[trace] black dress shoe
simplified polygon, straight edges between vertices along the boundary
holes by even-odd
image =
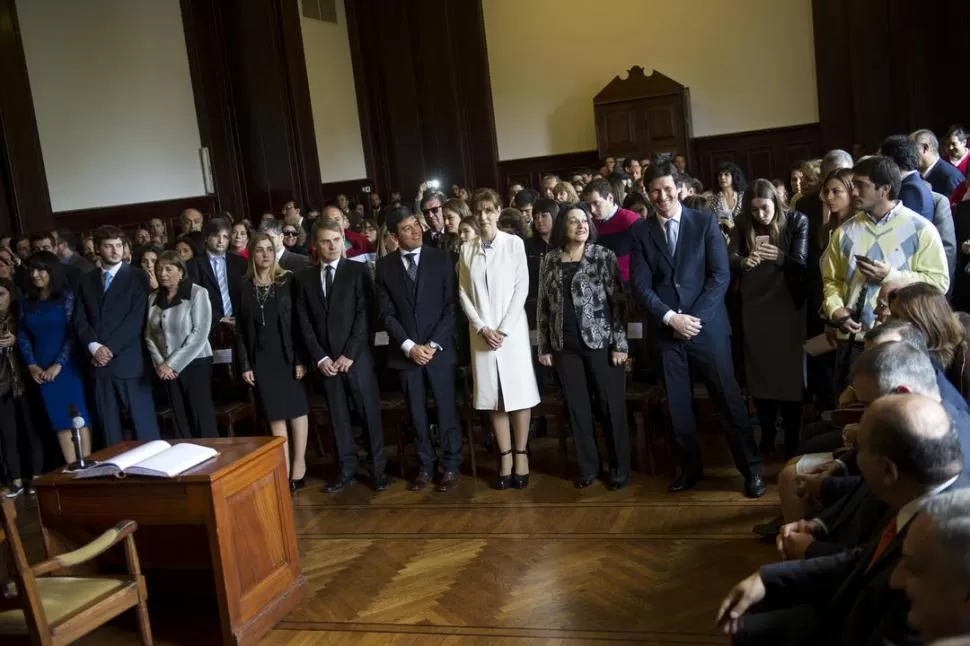
[[[305,475],[303,478],[290,480],[290,485],[291,491],[296,491],[305,487],[306,477]]]
[[[668,488],[668,492],[675,493],[688,490],[693,489],[696,485],[703,477],[702,473],[685,470],[681,472],[669,486]]]
[[[502,463],[502,459],[504,456],[512,454],[512,449],[498,454],[498,466],[499,474],[495,482],[495,489],[500,490],[505,490],[511,487],[512,483],[512,474],[501,474]],[[514,467],[514,461],[513,463],[513,469]]]
[[[611,491],[616,491],[622,489],[627,486],[628,482],[627,477],[623,479],[619,479],[613,480],[609,483],[608,488]]]
[[[784,516],[778,516],[766,523],[758,524],[754,526],[752,531],[761,537],[774,539],[780,531],[781,528],[784,523]]]
[[[422,470],[411,484],[408,489],[414,492],[423,490],[432,480],[432,473]]]
[[[762,475],[760,473],[749,476],[745,479],[744,490],[745,497],[750,498],[759,498],[765,494],[767,488]]]
[[[574,487],[578,489],[583,489],[593,485],[596,479],[592,477],[582,477],[574,481]]]
[[[440,492],[445,493],[450,491],[458,486],[460,474],[456,471],[445,471],[437,487],[437,491]]]
[[[386,474],[381,473],[374,476],[373,479],[373,487],[374,491],[379,492],[387,491],[389,487],[390,481]]]
[[[347,477],[342,475],[339,479],[327,484],[324,489],[324,492],[333,494],[341,492],[347,487],[356,484],[356,478],[352,476]]]
[[[521,474],[514,473],[512,477],[512,486],[517,489],[524,489],[528,487],[529,483],[530,475],[529,473]],[[514,450],[513,453],[521,455],[528,455],[527,451]]]

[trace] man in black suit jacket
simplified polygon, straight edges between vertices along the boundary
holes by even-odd
[[[939,193],[949,197],[965,178],[958,169],[940,157],[938,140],[932,131],[925,129],[915,131],[910,137],[918,144],[920,156],[920,167],[923,176],[931,185],[933,192]]]
[[[725,242],[713,214],[684,208],[677,198],[676,171],[668,161],[650,167],[645,173],[644,180],[657,217],[635,223],[630,229],[633,240],[631,254],[631,285],[635,297],[648,312],[650,330],[648,336],[661,365],[675,440],[680,452],[681,472],[668,489],[673,493],[692,488],[703,474],[693,409],[693,387],[688,361],[695,363],[723,419],[728,440],[736,466],[745,478],[744,492],[747,497],[760,497],[765,491],[761,462],[750,425],[750,417],[734,375],[728,320],[724,301],[730,279],[730,270]]]
[[[399,371],[403,391],[407,397],[411,422],[416,432],[415,443],[420,464],[417,477],[409,488],[413,491],[422,490],[430,483],[435,472],[436,454],[430,438],[425,382],[429,385],[434,397],[442,448],[443,474],[437,490],[446,492],[458,485],[462,445],[461,432],[455,397],[456,361],[454,327],[455,275],[451,253],[422,244],[422,231],[418,220],[404,207],[391,207],[386,216],[387,229],[398,239],[399,249],[377,262],[377,293],[380,316],[391,341],[388,366]]]
[[[296,307],[304,344],[323,378],[326,397],[337,448],[340,471],[338,479],[327,485],[325,492],[336,493],[355,482],[358,463],[347,400],[348,390],[362,421],[364,436],[372,466],[375,491],[387,490],[379,392],[371,357],[368,318],[372,302],[372,285],[368,265],[343,259],[344,241],[340,224],[331,220],[318,219],[314,226],[314,239],[318,253],[319,266],[307,269],[298,276]]]
[[[429,227],[423,234],[423,242],[425,245],[437,248],[443,248],[445,240],[444,233],[444,227],[443,206],[445,199],[442,193],[435,191],[429,191],[424,194],[421,199],[420,204],[421,211]]]
[[[205,223],[203,230],[205,238],[206,252],[188,262],[189,276],[193,282],[205,288],[208,292],[212,314],[212,328],[221,323],[232,325],[234,321],[234,313],[238,307],[241,283],[246,271],[246,262],[242,257],[227,253],[230,233],[229,224],[221,218],[214,218]]]
[[[294,273],[298,273],[308,268],[313,264],[310,257],[305,255],[291,252],[283,245],[282,222],[275,219],[262,221],[259,226],[259,230],[269,236],[273,243],[277,256],[277,261],[280,267],[286,270]],[[304,223],[311,221],[304,219]]]
[[[106,445],[111,446],[122,440],[121,409],[128,410],[137,440],[156,440],[159,434],[149,373],[146,369],[146,352],[143,340],[150,287],[145,273],[122,262],[124,234],[114,226],[102,226],[94,232],[94,242],[102,263],[101,271],[90,271],[82,276],[78,287],[75,321],[78,338],[91,355],[95,379],[95,408],[104,432]]]
[[[909,603],[903,593],[890,589],[888,584],[909,525],[924,501],[954,485],[964,467],[960,440],[944,408],[932,399],[916,394],[896,394],[883,397],[871,404],[862,418],[858,435],[860,469],[874,495],[891,507],[877,537],[865,546],[830,556],[769,564],[738,584],[722,603],[717,621],[737,644],[791,645],[802,644],[895,644],[920,643],[905,621]]]

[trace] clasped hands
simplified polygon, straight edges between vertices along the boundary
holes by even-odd
[[[669,327],[674,331],[675,338],[682,340],[689,340],[696,336],[701,332],[703,325],[701,319],[691,315],[678,313],[673,315],[668,322]]]
[[[59,363],[54,363],[45,370],[41,369],[39,366],[35,364],[28,366],[28,370],[33,380],[38,384],[43,384],[53,382],[59,374],[62,368]]]
[[[92,363],[98,367],[105,367],[113,358],[113,354],[107,346],[101,345],[92,357]]]
[[[488,327],[483,327],[478,333],[486,342],[489,346],[491,350],[498,350],[503,344],[505,336],[498,331]]]
[[[424,344],[420,345],[416,344],[410,348],[408,355],[410,359],[420,366],[425,366],[432,360],[436,352],[435,348],[429,344]]]
[[[322,360],[318,365],[320,372],[326,376],[335,376],[340,373],[348,373],[354,362],[354,361],[343,355],[342,355],[335,361],[328,357]]]

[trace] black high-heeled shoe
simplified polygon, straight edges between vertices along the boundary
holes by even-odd
[[[524,489],[528,487],[530,474],[527,473],[523,475],[517,474],[512,475],[512,484],[515,489]],[[525,450],[519,451],[520,450],[513,450],[515,454],[527,455],[529,451]],[[513,462],[513,473],[514,471],[514,460]]]
[[[291,491],[295,491],[305,488],[306,476],[299,479],[290,479],[290,487]]]
[[[502,464],[502,458],[513,453],[512,449],[504,452],[500,452],[498,455],[498,470],[499,474],[495,483],[495,488],[498,490],[504,490],[509,488],[512,483],[512,473],[504,475],[501,474]],[[514,469],[514,459],[513,461],[513,471]]]

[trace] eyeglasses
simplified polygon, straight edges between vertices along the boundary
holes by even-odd
[[[298,236],[297,232],[293,231],[283,231],[282,233],[284,237],[296,237]]]
[[[423,209],[422,208],[422,213],[427,216],[433,213],[440,213],[442,209],[442,206],[439,206],[435,207]]]

